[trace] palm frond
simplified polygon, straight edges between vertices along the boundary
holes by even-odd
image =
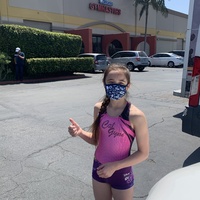
[[[159,11],[160,11],[163,16],[166,17],[168,16],[168,10],[166,6],[165,5],[165,1],[163,0],[151,0],[150,3],[152,6],[154,10]]]
[[[142,6],[141,11],[140,9],[139,20],[140,20],[143,14],[146,10],[146,6],[144,6],[146,5]]]
[[[139,14],[139,21],[144,13],[144,11],[146,15],[145,20],[145,33],[144,48],[144,52],[146,49],[147,31],[148,15],[149,8],[150,4],[154,10],[159,11],[160,11],[163,16],[167,17],[168,13],[168,10],[165,5],[165,0],[133,0],[133,4],[136,8],[137,10],[138,5],[141,5],[142,6]]]

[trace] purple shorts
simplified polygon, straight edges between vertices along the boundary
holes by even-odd
[[[103,178],[99,177],[97,173],[97,168],[102,164],[95,159],[94,159],[92,175],[93,179],[97,181],[102,183],[106,183],[110,185],[111,187],[115,189],[122,190],[128,189],[134,185],[134,177],[132,169],[132,167],[129,167],[125,168],[115,171],[113,175],[111,177],[107,178]]]

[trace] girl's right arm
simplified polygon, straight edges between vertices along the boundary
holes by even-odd
[[[72,123],[71,124],[68,128],[68,131],[72,137],[80,136],[78,137],[80,137],[85,141],[90,144],[95,145],[95,143],[93,135],[91,132],[88,132],[84,130],[71,118],[68,120]],[[94,121],[98,115],[99,111],[99,108],[98,103],[97,103],[94,108]]]
[[[84,131],[72,118],[68,119],[70,120],[71,124],[68,128],[68,131],[72,137],[74,137],[78,136],[82,138],[84,140],[90,144],[94,144],[93,137],[92,138],[92,133],[90,132]]]

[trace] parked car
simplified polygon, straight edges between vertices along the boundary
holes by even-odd
[[[119,51],[117,52],[111,56],[110,62],[113,63],[120,63],[126,65],[127,68],[131,71],[135,69],[136,67],[139,71],[143,71],[148,65],[148,58],[147,54],[143,51]]]
[[[169,53],[173,53],[180,56],[184,57],[185,53],[185,50],[171,50],[173,51],[169,51]]]
[[[172,53],[167,53],[163,52],[165,53],[158,53],[153,55],[149,57],[149,66],[159,66],[176,67],[182,67],[183,65],[183,57],[177,55]]]
[[[189,166],[181,168],[171,172],[164,177],[155,184],[150,191],[148,196],[146,200],[199,200],[200,198],[200,187],[199,189],[200,183],[200,161],[199,163],[193,164]]]
[[[79,54],[78,57],[82,57],[86,58],[84,57],[93,58],[94,60],[94,66],[93,64],[94,68],[93,71],[99,70],[104,71],[105,71],[105,70],[108,66],[109,62],[107,56],[105,54],[97,53],[81,53],[83,54]]]

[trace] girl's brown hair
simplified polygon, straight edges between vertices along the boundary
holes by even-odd
[[[93,134],[94,142],[95,140],[95,145],[99,144],[98,143],[99,135],[99,129],[100,119],[103,113],[105,113],[107,107],[110,102],[110,98],[106,96],[105,96],[102,102],[102,104],[98,115],[96,119],[91,126],[91,130]],[[123,71],[125,76],[127,80],[127,84],[130,84],[130,73],[126,66],[119,64],[112,64],[108,66],[104,73],[103,79],[102,79],[104,86],[105,84],[106,78],[110,71]]]

